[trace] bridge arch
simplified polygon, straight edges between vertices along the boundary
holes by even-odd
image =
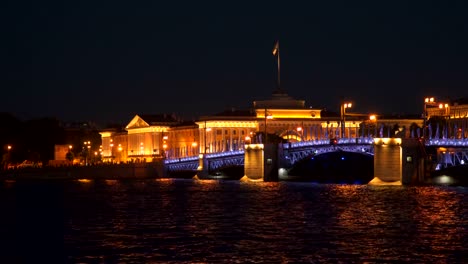
[[[336,150],[338,151],[323,152],[319,154],[311,154],[298,161],[290,168],[285,171],[280,171],[280,180],[294,180],[309,181],[323,183],[341,183],[366,184],[374,178],[374,162],[373,155],[367,152],[356,152]]]

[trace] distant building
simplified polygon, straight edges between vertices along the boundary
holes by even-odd
[[[307,108],[304,100],[296,100],[283,93],[274,93],[270,99],[254,101],[251,109],[244,110],[230,109],[208,116],[203,116],[195,121],[184,121],[174,115],[163,114],[155,115],[136,115],[122,131],[111,129],[100,131],[102,139],[102,157],[104,161],[113,162],[146,162],[159,158],[182,158],[199,154],[243,150],[245,143],[264,143],[267,137],[273,137],[284,142],[305,141],[345,137],[352,138],[360,136],[381,136],[386,137],[409,136],[418,128],[423,128],[423,119],[419,116],[378,116],[370,121],[369,114],[360,114],[346,113],[339,114],[327,112],[322,109]]]
[[[448,130],[447,134],[452,135],[456,138],[468,138],[468,98],[460,98],[462,99],[453,100],[450,102],[433,102],[425,104],[427,116],[427,120],[439,120],[439,122],[443,120],[445,122],[444,126],[446,126]]]

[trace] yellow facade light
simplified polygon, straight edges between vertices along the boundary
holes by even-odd
[[[374,144],[377,145],[401,145],[402,139],[400,138],[374,138]]]

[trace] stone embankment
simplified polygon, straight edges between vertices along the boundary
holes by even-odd
[[[0,172],[0,178],[7,179],[24,179],[28,180],[39,179],[83,179],[128,179],[151,178],[159,178],[164,176],[163,165],[161,162],[153,162],[149,163],[139,163],[117,164],[106,164],[86,166],[68,166],[54,167],[32,168],[6,170]]]

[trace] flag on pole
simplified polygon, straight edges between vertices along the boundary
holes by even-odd
[[[274,56],[278,56],[277,55],[279,52],[279,41],[276,41],[274,47],[272,51],[272,53]]]

